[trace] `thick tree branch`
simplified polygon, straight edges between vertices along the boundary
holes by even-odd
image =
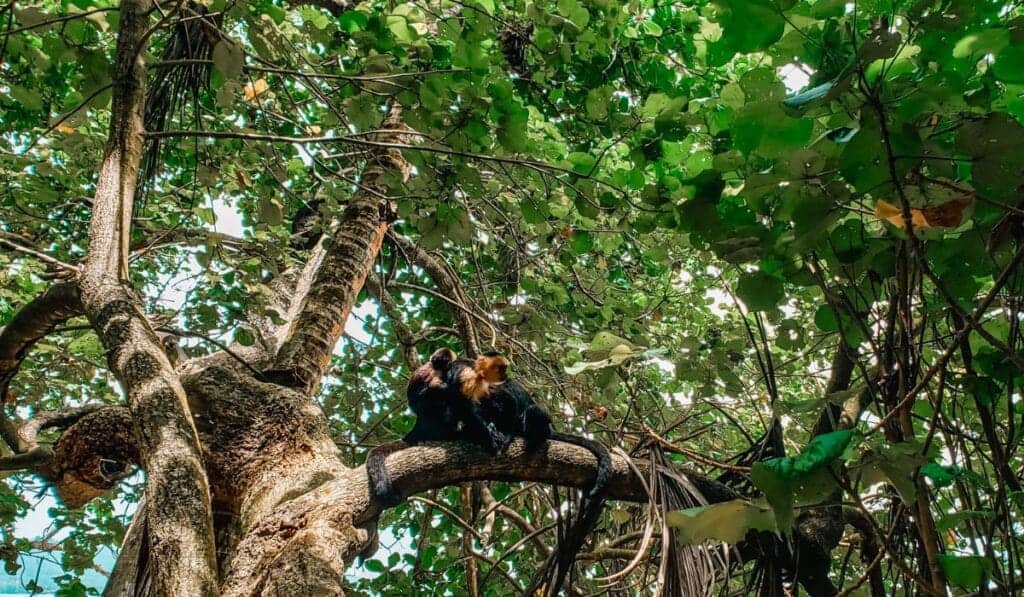
[[[314,393],[327,369],[335,346],[343,334],[345,323],[383,242],[390,218],[390,206],[386,199],[390,182],[396,175],[403,180],[408,176],[409,166],[398,149],[379,148],[371,151],[358,188],[345,210],[326,247],[308,292],[302,297],[296,317],[290,323],[290,333],[278,355],[270,378],[289,387],[294,387],[309,395]],[[392,104],[384,127],[395,132],[401,128],[401,112],[398,104]],[[385,138],[401,142],[402,134],[390,131]]]
[[[60,471],[74,468],[77,463],[61,462],[61,457],[68,457],[67,445],[83,435],[73,432],[68,435],[69,441],[61,442],[65,435],[57,440],[57,449],[39,442],[39,433],[45,429],[57,428],[66,429],[73,427],[81,420],[102,410],[112,408],[101,404],[85,404],[85,406],[41,413],[24,423],[16,425],[5,418],[4,437],[14,451],[14,455],[0,459],[0,471],[12,471],[27,470],[39,475],[49,481],[57,481],[57,492],[61,492]],[[115,434],[106,434],[89,440],[90,445],[106,444]]]
[[[425,444],[394,452],[387,457],[386,466],[397,490],[404,496],[468,481],[489,480],[536,482],[578,488],[590,487],[596,475],[597,462],[592,453],[582,447],[555,441],[549,442],[544,449],[528,454],[522,441],[516,439],[505,453],[493,457],[470,445],[458,442]],[[650,500],[641,481],[621,456],[612,454],[612,474],[608,495],[609,499],[646,503]],[[739,494],[725,485],[698,473],[691,473],[690,479],[711,503],[739,498]],[[646,477],[648,465],[637,460],[634,464]],[[365,475],[365,468],[356,469],[360,475]]]
[[[9,324],[0,330],[0,395],[4,404],[10,402],[7,393],[11,381],[16,374],[22,362],[33,345],[52,331],[56,326],[83,312],[77,283],[67,282],[53,285],[47,291],[25,306],[16,314]],[[12,449],[18,448],[12,445]]]
[[[143,146],[143,113],[146,71],[143,59],[152,0],[122,0],[113,74],[112,101],[109,134],[93,200],[89,234],[89,248],[81,278],[82,306],[108,352],[108,363],[125,390],[128,405],[137,430],[142,462],[147,472],[146,496],[150,514],[147,521],[149,554],[155,593],[162,595],[214,595],[217,590],[216,562],[210,496],[197,435],[182,386],[142,310],[137,296],[128,287],[128,257],[133,205]]]

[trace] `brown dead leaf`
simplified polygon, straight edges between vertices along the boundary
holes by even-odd
[[[56,130],[62,133],[66,134],[70,134],[75,132],[75,128],[66,124],[62,123],[56,126]]]
[[[244,171],[236,169],[235,173],[236,179],[240,187],[243,189],[250,187],[252,184],[250,177]]]
[[[247,83],[244,88],[244,93],[247,100],[254,103],[258,97],[265,93],[268,89],[268,84],[266,80],[261,78],[253,82]]]
[[[921,208],[911,208],[911,222],[914,229],[939,228],[955,228],[963,222],[963,211],[973,203],[974,197],[970,194],[966,194],[939,205]],[[906,228],[901,208],[884,200],[877,200],[874,215],[878,218],[886,221],[897,228]]]

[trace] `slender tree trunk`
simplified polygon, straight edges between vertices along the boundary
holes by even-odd
[[[380,250],[391,219],[391,208],[388,197],[390,184],[396,176],[405,181],[410,167],[398,149],[380,149],[370,153],[357,190],[348,204],[324,254],[312,285],[302,298],[288,338],[278,356],[273,379],[311,395],[315,391],[327,370],[334,347],[342,335],[348,315]],[[402,129],[400,105],[393,103],[383,125],[387,129]],[[388,141],[401,142],[402,136],[390,133]]]

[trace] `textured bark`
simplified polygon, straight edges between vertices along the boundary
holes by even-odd
[[[131,294],[116,282],[95,287],[83,287],[83,295],[90,318],[108,352],[108,362],[111,370],[122,383],[137,432],[142,463],[147,473],[146,495],[149,515],[147,523],[150,557],[154,567],[153,579],[159,595],[213,595],[216,589],[215,564],[210,500],[197,436],[190,417],[184,391],[156,337]]]
[[[303,295],[297,315],[291,323],[291,333],[281,350],[271,376],[274,380],[310,395],[314,393],[327,369],[334,348],[343,333],[346,320],[380,249],[389,224],[390,206],[387,199],[389,175],[407,177],[409,166],[398,149],[380,148],[371,153],[360,181],[360,186],[350,201],[328,243],[309,291]],[[394,103],[383,127],[393,130],[402,128],[400,108]],[[401,134],[388,133],[386,141],[402,142]]]
[[[129,409],[137,431],[141,461],[147,472],[146,496],[148,549],[154,592],[160,595],[214,595],[217,585],[210,500],[197,437],[181,385],[143,311],[135,294],[128,287],[127,260],[133,202],[143,144],[142,112],[145,92],[144,44],[151,4],[150,0],[122,0],[113,77],[111,120],[108,140],[98,178],[89,233],[89,248],[81,278],[81,298],[84,309],[107,352],[109,367],[124,387]]]
[[[147,518],[145,499],[139,502],[134,516],[129,526],[121,545],[115,565],[108,580],[103,593],[104,597],[137,597],[150,594],[141,578],[140,569],[144,568],[144,564],[140,558],[146,551],[146,543],[145,522]]]

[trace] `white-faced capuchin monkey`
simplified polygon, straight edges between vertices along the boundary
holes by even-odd
[[[527,452],[536,451],[549,440],[561,441],[584,447],[595,455],[598,466],[594,484],[583,495],[577,509],[577,516],[552,554],[541,576],[533,582],[530,593],[543,586],[545,595],[553,596],[559,592],[587,536],[597,523],[604,506],[606,491],[611,478],[611,460],[608,450],[598,442],[578,436],[557,432],[552,429],[550,416],[537,404],[523,385],[508,377],[509,360],[496,352],[489,352],[474,360],[458,359],[452,350],[444,348],[435,352],[427,363],[417,369],[411,377],[407,392],[410,407],[417,416],[415,425],[402,441],[380,446],[371,451],[367,459],[367,469],[375,497],[385,508],[401,503],[402,497],[393,485],[384,464],[387,455],[408,446],[430,441],[467,441],[482,447],[492,455],[504,450],[515,436],[524,438]]]

